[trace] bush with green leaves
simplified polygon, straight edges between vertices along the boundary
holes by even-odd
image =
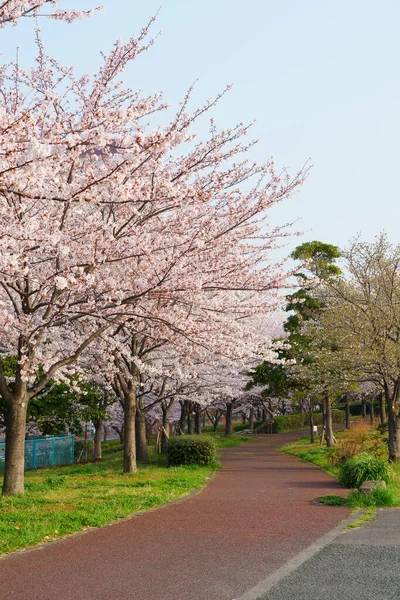
[[[284,432],[284,431],[301,429],[309,426],[309,417],[308,413],[299,413],[295,414],[291,414],[272,418],[274,423],[273,430],[274,433]],[[332,410],[332,422],[335,424],[341,424],[345,422],[345,411],[341,410]],[[316,411],[313,415],[313,420],[315,425],[322,425],[322,414]]]
[[[365,481],[383,480],[387,483],[389,482],[391,474],[390,465],[384,460],[378,459],[370,454],[362,453],[349,459],[340,466],[340,479],[346,488],[358,488]]]
[[[205,436],[189,435],[170,437],[168,448],[168,463],[170,466],[189,465],[193,464],[200,465],[207,465],[216,459],[216,448],[212,439]]]

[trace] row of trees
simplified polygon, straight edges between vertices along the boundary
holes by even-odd
[[[327,446],[332,446],[334,442],[331,417],[331,405],[335,399],[345,401],[348,427],[350,398],[362,397],[365,417],[365,399],[379,398],[381,422],[385,421],[387,413],[389,437],[389,461],[396,461],[400,459],[400,248],[389,243],[385,235],[381,233],[372,244],[357,239],[352,241],[347,249],[340,252],[337,247],[317,241],[301,245],[292,253],[292,258],[308,261],[307,268],[298,274],[300,282],[299,289],[287,298],[289,315],[283,327],[288,334],[280,352],[285,361],[283,365],[264,363],[258,366],[253,373],[253,382],[267,387],[265,393],[275,395],[285,395],[302,404],[309,410],[311,426],[313,409],[318,403],[324,410]],[[342,271],[334,264],[340,256]]]
[[[241,123],[230,129],[219,129],[211,118],[208,138],[199,140],[193,131],[199,120],[207,116],[227,90],[190,112],[191,88],[174,117],[165,124],[165,106],[159,94],[146,96],[122,85],[121,76],[126,67],[152,44],[149,33],[154,17],[138,36],[114,45],[95,75],[79,77],[48,55],[36,28],[37,57],[33,67],[25,71],[18,61],[0,66],[1,107],[0,122],[0,394],[5,404],[6,448],[3,495],[23,492],[24,470],[24,446],[28,409],[35,398],[48,394],[56,383],[82,387],[84,381],[114,394],[123,410],[125,472],[136,471],[136,423],[143,423],[146,412],[156,405],[167,415],[173,401],[214,396],[236,398],[239,382],[242,389],[243,372],[260,359],[275,361],[276,315],[281,302],[280,290],[288,286],[291,274],[270,258],[270,252],[289,232],[288,227],[269,228],[268,213],[273,206],[291,196],[304,181],[304,171],[292,178],[285,172],[277,173],[271,160],[259,165],[246,158],[253,142],[244,142],[250,127]],[[10,0],[0,3],[0,23],[4,25],[37,12],[43,4],[53,8],[56,2]],[[80,11],[55,13],[55,17],[69,21],[85,15]]]

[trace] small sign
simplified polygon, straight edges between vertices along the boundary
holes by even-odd
[[[318,427],[319,426],[315,425],[313,427],[313,432],[316,434],[318,434]]]

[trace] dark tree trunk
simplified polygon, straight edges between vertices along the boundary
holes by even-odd
[[[103,430],[103,441],[106,442],[107,440],[107,429],[104,425]]]
[[[374,423],[374,399],[376,398],[371,398],[369,406],[370,414],[370,424],[373,425]]]
[[[193,408],[192,403],[191,401],[187,401],[187,407],[188,405],[187,412],[187,424],[188,434],[191,435],[193,434]]]
[[[161,452],[165,455],[168,451],[169,438],[171,433],[170,420],[170,414],[175,400],[170,400],[169,404],[163,402],[161,406],[162,410],[162,424],[163,428],[161,438]]]
[[[180,401],[181,408],[181,412],[179,424],[180,434],[183,434],[185,429],[185,425],[187,421],[188,417],[188,410],[187,401]]]
[[[95,433],[94,437],[94,441],[93,456],[95,460],[99,460],[102,458],[101,435],[102,434],[103,420],[99,418],[94,421]]]
[[[201,435],[201,407],[197,402],[194,407],[195,415],[194,423],[195,425],[195,434]]]
[[[136,388],[131,384],[129,384],[131,388],[124,398],[124,449],[123,472],[126,473],[137,473],[136,452],[135,420],[137,407],[136,392]]]
[[[326,422],[325,405],[325,401],[323,400],[320,405],[321,409],[321,421],[323,432],[326,428]]]
[[[400,426],[400,421],[397,410],[390,407],[388,410],[388,420],[389,438],[388,442],[389,448],[389,461],[391,462],[400,461],[400,434],[399,430]]]
[[[391,395],[387,387],[385,389],[385,394],[387,402],[388,422],[389,437],[388,441],[389,451],[389,462],[395,462],[400,460],[400,428],[399,405],[398,407],[400,392],[400,381],[397,381],[394,387],[394,391]]]
[[[334,446],[334,440],[332,420],[331,403],[330,399],[328,394],[326,394],[325,399],[325,414],[326,426],[325,430],[326,440],[326,444],[329,448]]]
[[[350,415],[351,417],[350,410],[350,402],[349,395],[346,394],[345,399],[345,410],[346,418],[345,429],[350,429],[351,424],[350,423]]]
[[[254,408],[252,407],[250,408],[249,417],[249,429],[253,430],[254,428]]]
[[[364,398],[362,398],[361,405],[361,415],[364,420],[366,417],[366,402]]]
[[[263,423],[266,422],[267,418],[267,412],[264,408],[262,411],[262,421]]]
[[[226,404],[226,416],[225,431],[225,435],[232,435],[233,431],[232,414],[233,416],[233,405],[231,402],[227,403]]]
[[[145,412],[138,406],[137,409],[135,419],[136,448],[136,454],[137,460],[143,462],[147,462],[148,456],[146,426]]]
[[[7,402],[6,428],[5,460],[3,489],[2,490],[3,495],[12,495],[24,492],[24,463],[25,441],[26,423],[28,399],[26,387],[22,386],[23,387],[18,394],[14,394],[12,398]]]
[[[313,443],[315,442],[314,425],[314,419],[313,410],[314,409],[310,408],[309,412],[309,416],[310,434],[310,442]]]
[[[381,393],[379,397],[379,405],[380,419],[380,423],[383,424],[385,423],[387,419],[386,415],[385,402],[385,398],[384,393]]]

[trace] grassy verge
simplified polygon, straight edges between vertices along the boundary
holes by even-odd
[[[140,464],[138,474],[122,474],[122,448],[116,440],[104,443],[104,459],[100,462],[26,471],[26,491],[24,495],[0,498],[0,555],[54,539],[83,530],[88,527],[99,527],[113,520],[125,518],[138,511],[147,510],[181,497],[204,484],[210,472],[210,466],[203,467],[195,466],[167,467],[164,456],[152,457],[149,464]],[[251,438],[240,436],[226,439],[221,435],[214,436],[218,449],[237,445]],[[216,463],[212,468],[219,468]]]
[[[328,459],[331,450],[324,445],[320,445],[318,440],[313,444],[310,443],[310,436],[303,436],[300,440],[285,445],[280,448],[280,451],[298,458],[304,462],[315,464],[333,477],[338,478],[339,474],[339,467],[330,463]],[[340,432],[335,432],[336,437],[340,436]]]
[[[389,507],[400,506],[400,464],[391,465],[392,473],[392,478],[385,490],[378,490],[371,495],[367,494],[359,494],[356,492],[351,492],[345,497],[335,495],[331,495],[320,498],[321,503],[334,506],[341,505],[347,506],[355,510],[362,508],[373,511],[376,506],[385,506]],[[330,450],[323,445],[321,446],[318,441],[311,445],[309,436],[303,436],[299,441],[282,446],[279,450],[285,453],[296,457],[305,462],[313,464],[317,466],[335,478],[339,479],[339,466],[331,463],[329,460]],[[335,432],[335,436],[340,439],[342,432]]]
[[[215,442],[218,449],[222,449],[239,446],[245,442],[250,440],[255,439],[254,437],[242,435],[225,436],[224,434],[209,432],[202,434],[212,437]]]

